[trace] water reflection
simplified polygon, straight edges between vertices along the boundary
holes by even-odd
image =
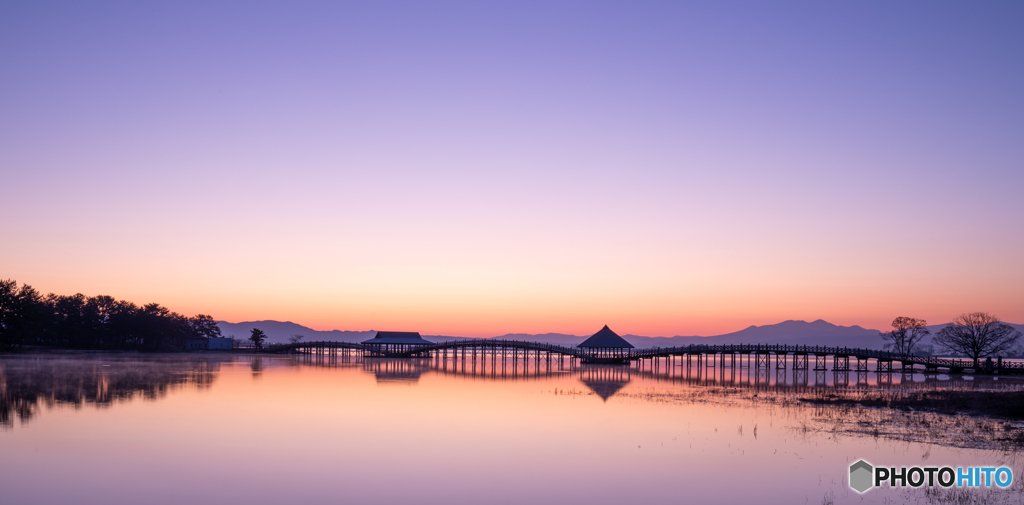
[[[41,406],[50,408],[63,405],[79,408],[87,404],[104,409],[117,402],[137,399],[156,400],[164,397],[174,388],[188,386],[204,389],[212,386],[223,359],[213,358],[195,360],[157,359],[139,356],[121,355],[120,357],[84,358],[73,356],[47,356],[24,359],[5,359],[0,362],[0,427],[10,428],[16,419],[24,423],[37,416]]]
[[[578,503],[643,502],[818,503],[830,495],[836,503],[862,503],[862,497],[848,492],[844,479],[852,457],[892,465],[937,461],[943,464],[1018,464],[1016,449],[1008,444],[1020,429],[994,420],[882,408],[869,410],[845,400],[868,397],[884,403],[909,391],[996,390],[1019,387],[1020,382],[1002,379],[714,366],[640,366],[582,365],[571,360],[511,359],[489,355],[466,359],[365,359],[351,356],[160,355],[96,354],[0,357],[0,404],[7,428],[0,437],[0,489],[3,503],[255,503]],[[920,497],[874,490],[863,503],[921,502]],[[110,475],[126,476],[111,490]]]
[[[258,356],[254,356],[250,364],[253,379],[257,379],[261,377],[263,370],[263,361],[262,357]]]
[[[423,359],[401,359],[376,358],[363,360],[363,371],[369,373],[373,374],[378,383],[415,383],[419,381],[421,374],[427,370],[427,365]]]
[[[838,391],[848,394],[853,391],[972,389],[1000,390],[1021,388],[1021,380],[984,376],[936,375],[844,371],[706,366],[694,366],[643,367],[615,365],[582,365],[575,361],[520,359],[497,359],[482,356],[475,359],[365,359],[355,356],[311,356],[267,357],[247,355],[167,357],[141,355],[96,355],[91,357],[50,355],[0,360],[0,427],[10,427],[16,418],[24,422],[37,415],[41,406],[52,407],[62,405],[107,407],[116,402],[140,398],[153,400],[165,397],[173,388],[185,386],[208,388],[215,380],[222,364],[229,362],[247,362],[253,379],[260,379],[267,365],[330,368],[354,367],[372,375],[377,383],[417,384],[425,374],[499,381],[540,380],[556,377],[574,377],[585,387],[606,402],[621,392],[635,378],[651,383],[663,383],[704,387],[703,392],[742,389],[773,391],[777,394]]]
[[[495,380],[534,380],[562,376],[575,376],[585,385],[606,400],[627,385],[633,377],[640,377],[647,381],[684,385],[759,389],[781,391],[803,391],[819,389],[866,390],[911,389],[1020,389],[1024,383],[1020,379],[1003,377],[889,372],[813,370],[797,369],[734,368],[711,366],[642,367],[623,365],[604,365],[582,364],[576,361],[495,359],[488,357],[440,360],[428,358],[404,359],[299,356],[289,358],[300,365],[330,368],[361,365],[364,372],[371,373],[381,382],[401,380],[416,382],[425,374]]]
[[[627,367],[611,365],[590,365],[582,367],[579,373],[579,380],[592,391],[606,401],[622,389],[630,382],[632,370]]]

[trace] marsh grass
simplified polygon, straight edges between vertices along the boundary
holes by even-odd
[[[880,407],[910,411],[925,411],[950,415],[980,416],[1016,420],[1024,420],[1024,390],[1000,391],[988,391],[973,389],[953,389],[924,391],[914,390],[889,389],[872,391],[858,390],[817,390],[801,399],[806,402],[820,404],[849,404],[864,407]]]
[[[759,389],[720,387],[716,386],[671,390],[652,388],[620,393],[623,397],[645,402],[666,403],[706,403],[776,409],[791,415],[795,422],[792,430],[805,437],[812,433],[825,433],[833,437],[854,435],[908,442],[930,443],[953,447],[994,450],[1016,453],[1024,448],[1024,390],[990,391],[948,389],[925,391],[909,389],[880,390],[830,388],[826,389]]]

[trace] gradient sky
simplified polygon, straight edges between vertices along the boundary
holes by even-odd
[[[722,333],[790,318],[882,328],[900,314],[942,323],[965,311],[989,311],[1011,322],[1024,322],[1024,8],[1021,2],[602,3],[598,2],[281,2],[7,2],[0,7],[0,276],[13,278],[45,292],[107,294],[141,303],[155,301],[184,314],[207,313],[224,320],[286,319],[318,329],[388,329],[475,336],[520,332],[592,333],[606,323],[620,333],[663,336]]]

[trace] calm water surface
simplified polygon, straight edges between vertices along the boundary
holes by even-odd
[[[483,360],[478,363],[341,359],[333,361],[242,355],[47,354],[0,357],[0,504],[358,503],[783,503],[928,503],[935,500],[920,491],[873,490],[862,496],[846,488],[847,465],[861,458],[885,466],[1009,465],[1019,479],[1012,489],[989,498],[1008,503],[1021,503],[1021,459],[1012,449],[974,446],[956,439],[929,441],[927,433],[878,432],[869,420],[859,432],[840,425],[852,414],[885,420],[886,411],[850,412],[793,401],[794,395],[907,388],[1019,388],[1015,381],[897,378],[827,372],[725,370],[661,366],[658,370],[577,365]]]

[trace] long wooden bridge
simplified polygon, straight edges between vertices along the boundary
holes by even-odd
[[[803,370],[811,369],[813,355],[813,370],[849,371],[885,373],[894,371],[893,363],[899,363],[898,371],[909,372],[922,368],[926,372],[936,373],[941,370],[948,373],[961,374],[969,371],[980,374],[1024,374],[1024,363],[988,359],[975,364],[972,360],[913,356],[904,356],[883,350],[841,347],[775,344],[732,344],[712,345],[694,344],[685,346],[633,349],[616,360],[620,363],[635,362],[639,368],[682,365],[689,366],[705,366],[767,368]],[[400,352],[388,353],[387,358],[407,358],[420,357],[438,360],[476,358],[548,361],[578,360],[583,363],[607,362],[606,358],[595,356],[580,348],[539,342],[499,339],[459,339],[417,347]],[[356,343],[325,341],[267,345],[262,352],[346,356],[363,355],[364,346]]]
[[[493,355],[478,352],[475,357],[470,352],[465,358],[435,359],[382,358],[365,359],[351,355],[295,354],[299,363],[309,366],[328,368],[357,368],[374,375],[378,383],[416,382],[427,372],[461,379],[497,381],[529,381],[560,377],[576,377],[593,392],[607,399],[634,379],[681,384],[787,392],[826,388],[836,388],[844,390],[903,390],[955,389],[1017,390],[1019,381],[1000,380],[996,375],[971,375],[936,373],[870,373],[862,371],[753,368],[753,363],[735,367],[705,366],[685,366],[685,362],[672,366],[656,366],[649,360],[632,362],[629,366],[618,365],[586,364],[575,358],[561,363],[557,359],[536,361],[534,355],[527,359],[493,359]],[[580,394],[575,390],[561,390],[565,394]]]

